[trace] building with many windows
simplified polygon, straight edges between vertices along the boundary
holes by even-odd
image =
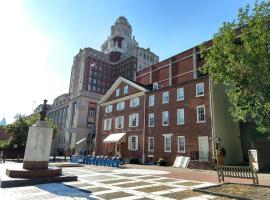
[[[217,141],[226,151],[225,164],[234,164],[242,162],[242,154],[239,124],[233,121],[228,111],[229,103],[224,86],[220,85],[214,85],[207,75],[200,74],[198,70],[203,64],[198,47],[195,47],[153,65],[137,73],[135,82],[122,77],[118,78],[99,103],[99,112],[97,124],[96,149],[96,155],[118,155],[128,160],[132,158],[138,158],[144,163],[152,163],[160,158],[164,159],[171,165],[177,156],[187,156],[194,160],[211,162],[216,153]],[[211,45],[211,41],[206,44]]]
[[[103,96],[119,76],[121,76],[131,80],[135,80],[137,71],[143,70],[149,66],[158,62],[159,58],[148,48],[147,49],[140,47],[132,33],[132,28],[128,21],[125,17],[121,16],[116,21],[111,28],[111,34],[101,46],[101,51],[89,48],[80,49],[78,54],[74,58],[71,71],[69,92],[56,98],[48,114],[60,127],[60,133],[54,141],[52,148],[52,152],[56,151],[61,154],[65,151],[73,153],[88,154],[93,151],[96,128],[96,112],[97,104]]]

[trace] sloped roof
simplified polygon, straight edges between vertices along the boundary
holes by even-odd
[[[148,90],[147,88],[142,85],[135,82],[134,82],[122,77],[119,77],[114,83],[111,87],[106,93],[103,97],[99,102],[100,103],[98,104],[103,103],[110,97],[120,84],[121,83],[123,82],[141,91],[142,92],[147,92]]]

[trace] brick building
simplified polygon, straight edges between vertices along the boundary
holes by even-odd
[[[211,161],[216,152],[215,147],[215,142],[219,139],[220,145],[224,147],[226,151],[225,164],[234,164],[242,162],[242,154],[240,136],[239,124],[233,121],[228,111],[229,103],[224,86],[220,85],[213,85],[208,76],[202,76],[198,70],[203,64],[203,60],[200,56],[199,47],[194,47],[138,72],[136,76],[136,82],[131,81],[121,77],[118,78],[99,103],[99,110],[96,143],[96,154],[120,155],[126,159],[136,158],[140,159],[143,163],[150,163],[164,157],[168,163],[172,164],[177,156],[183,155],[191,157],[191,159],[202,161]],[[206,44],[211,45],[211,40]],[[135,100],[137,106],[133,106]]]
[[[82,154],[87,154],[93,151],[96,126],[96,112],[97,104],[103,96],[119,76],[121,76],[131,80],[135,80],[136,72],[142,70],[150,65],[157,63],[160,59],[148,48],[141,48],[132,33],[132,28],[128,21],[125,17],[121,16],[116,21],[111,28],[110,35],[101,46],[101,51],[96,50],[88,47],[80,50],[78,54],[74,57],[71,71],[69,92],[56,98],[48,114],[60,127],[59,134],[53,143],[52,152],[56,150],[61,154],[65,151]]]

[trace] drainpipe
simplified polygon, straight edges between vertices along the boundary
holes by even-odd
[[[144,111],[143,113],[144,119],[143,123],[144,121],[143,126],[143,144],[142,146],[143,150],[142,159],[142,163],[145,164],[145,131],[146,117],[146,95],[144,92]]]
[[[216,136],[215,131],[214,113],[213,98],[213,93],[212,95],[213,88],[213,84],[211,79],[209,76],[209,91],[210,107],[209,105],[210,109],[211,124],[212,140],[211,138],[212,148],[212,153],[215,158],[216,158],[215,143]]]
[[[96,152],[96,144],[98,131],[98,125],[99,119],[98,121],[99,117],[99,112],[100,108],[98,103],[97,105],[96,116],[95,127],[96,125],[95,129],[96,127],[95,136],[95,137],[93,141],[94,143],[94,145],[92,149]],[[94,154],[97,155],[96,153]]]

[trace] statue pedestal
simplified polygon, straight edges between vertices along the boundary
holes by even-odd
[[[52,141],[53,129],[49,127],[47,123],[44,121],[39,121],[38,123],[30,127],[29,129],[24,157],[23,168],[29,170],[37,170],[48,169],[49,158],[50,154],[51,145]]]
[[[0,179],[0,187],[13,187],[31,185],[36,184],[56,182],[75,181],[77,180],[77,176],[70,176],[62,175],[62,168],[54,167],[48,167],[49,161],[50,152],[52,141],[53,129],[49,127],[45,121],[39,121],[38,123],[30,127],[28,134],[27,141],[24,158],[23,167],[19,167],[11,169],[6,169],[6,178]]]

